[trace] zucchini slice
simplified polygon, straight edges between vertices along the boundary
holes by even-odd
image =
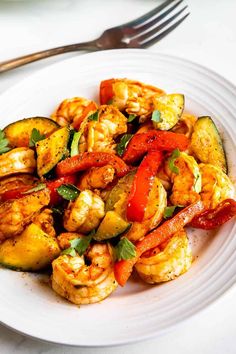
[[[3,242],[0,246],[0,264],[7,268],[24,271],[36,271],[40,270],[49,266],[54,259],[58,257],[60,253],[60,249],[58,245],[57,241],[54,237],[50,236],[43,231],[37,224],[31,223],[20,235],[10,238]]]
[[[119,180],[119,182],[114,186],[109,194],[108,198],[106,202],[105,209],[107,211],[113,210],[114,209],[114,205],[119,201],[122,194],[124,193],[128,194],[130,192],[133,181],[136,171],[136,169],[130,172]]]
[[[180,94],[168,94],[161,96],[157,97],[154,103],[155,110],[159,111],[160,115],[156,117],[155,118],[155,114],[152,118],[152,121],[155,128],[161,130],[169,130],[175,126],[181,116],[184,109],[184,95]]]
[[[203,163],[210,164],[220,168],[223,172],[227,173],[227,162],[225,153],[222,141],[217,128],[211,117],[207,116],[203,116],[198,118],[197,122],[195,123],[194,128],[191,139],[191,148],[196,157]]]
[[[130,228],[131,224],[124,220],[119,214],[114,211],[108,211],[99,226],[94,237],[95,240],[100,241],[110,239],[118,236],[122,234]]]
[[[9,141],[10,145],[13,147],[29,147],[29,142],[33,128],[37,129],[41,135],[46,135],[50,134],[56,130],[60,127],[56,122],[48,118],[40,117],[34,117],[30,118],[26,118],[10,124],[4,128],[4,132],[6,137]]]
[[[69,126],[65,126],[65,127],[58,129],[47,138],[36,143],[37,161],[37,172],[40,178],[41,177],[46,174],[55,167],[58,162],[68,153],[67,147],[70,136],[70,131]]]

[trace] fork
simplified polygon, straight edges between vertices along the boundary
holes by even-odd
[[[87,51],[93,51],[123,48],[146,48],[154,44],[163,38],[183,22],[190,13],[180,16],[179,15],[183,13],[187,7],[186,5],[177,12],[173,12],[184,0],[166,0],[166,1],[149,12],[138,18],[122,25],[105,30],[100,37],[94,40],[86,42],[68,45],[50,49],[19,57],[8,61],[0,62],[0,73],[22,66],[26,64],[56,55],[80,50]]]

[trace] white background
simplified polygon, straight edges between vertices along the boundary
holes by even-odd
[[[0,61],[8,59],[35,51],[61,45],[93,39],[101,33],[105,28],[117,25],[137,17],[156,6],[160,1],[154,0],[50,0],[6,1],[0,0]],[[115,354],[132,353],[193,354],[236,354],[235,338],[236,330],[236,292],[235,288],[209,308],[175,329],[165,336],[149,341],[123,347],[95,349],[73,348],[38,342],[24,337],[0,326],[0,354],[52,353],[69,354],[76,353]],[[187,20],[171,34],[151,48],[152,50],[175,55],[190,59],[211,68],[236,84],[236,0],[187,0],[191,14]],[[64,58],[82,54],[73,53],[45,60],[8,73],[0,74],[0,93],[41,68]],[[69,321],[68,318],[61,321]]]

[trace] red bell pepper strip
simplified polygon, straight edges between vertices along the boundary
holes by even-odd
[[[136,247],[136,255],[133,259],[123,260],[117,261],[114,266],[114,271],[115,277],[120,286],[124,286],[132,272],[133,267],[143,253],[154,248],[158,246],[184,227],[185,225],[189,224],[194,217],[199,214],[204,210],[204,205],[202,201],[198,201],[190,205],[182,210],[172,218],[164,223],[156,229],[147,235],[140,241],[137,242]]]
[[[65,176],[54,180],[48,181],[45,182],[45,183],[47,187],[50,191],[50,204],[52,205],[56,205],[60,203],[61,200],[62,202],[62,197],[58,194],[57,189],[59,187],[63,184],[75,184],[77,179],[78,178],[74,175],[68,175],[70,176]]]
[[[82,114],[79,118],[74,121],[72,125],[74,129],[79,130],[80,126],[84,119],[85,119],[89,116],[97,111],[97,104],[96,106],[95,102],[90,102],[87,107],[86,106]]]
[[[177,148],[182,151],[186,150],[189,144],[189,139],[183,134],[173,133],[175,132],[163,131],[151,130],[145,133],[136,134],[132,137],[127,146],[122,158],[127,164],[133,163],[142,158],[146,152],[155,150],[166,151],[171,151]]]
[[[219,227],[236,215],[236,201],[232,199],[227,199],[223,201],[214,209],[210,209],[205,211],[199,215],[193,218],[190,225],[195,228],[198,228],[208,230],[214,229]]]
[[[135,175],[128,200],[126,216],[129,221],[133,221],[142,222],[144,217],[146,206],[147,206],[149,193],[153,183],[154,178],[157,172],[162,160],[162,153],[158,151],[151,151],[145,156],[140,165]]]
[[[115,79],[107,79],[109,80],[105,80],[100,83],[100,103],[101,105],[106,104],[110,101],[111,101],[114,95],[113,88],[112,86],[115,81]]]
[[[114,154],[106,152],[85,152],[85,153],[68,158],[58,163],[56,168],[56,172],[58,176],[63,176],[86,170],[92,167],[101,167],[109,164],[115,169],[118,177],[122,177],[129,171],[129,167],[125,163],[123,160]]]
[[[21,187],[20,187],[10,190],[4,192],[0,197],[2,202],[4,202],[8,200],[15,199],[19,199],[26,195],[22,193],[29,191],[28,190],[33,188],[35,186],[31,185],[25,185]]]
[[[62,199],[58,193],[56,189],[63,184],[75,184],[77,179],[75,175],[70,175],[68,176],[62,177],[58,179],[49,181],[45,181],[46,186],[50,191],[50,203],[51,205],[55,205],[59,203]],[[25,192],[26,192],[35,187],[35,186],[26,185],[21,187],[4,192],[1,196],[1,201],[3,202],[12,199],[19,199],[26,196]]]

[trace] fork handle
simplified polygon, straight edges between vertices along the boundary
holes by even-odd
[[[96,41],[88,41],[90,42],[86,42],[75,44],[63,46],[50,49],[34,53],[20,57],[2,62],[0,62],[0,73],[2,73],[13,69],[27,64],[36,61],[56,55],[74,51],[81,50],[94,51],[99,50],[99,48],[96,43]]]

